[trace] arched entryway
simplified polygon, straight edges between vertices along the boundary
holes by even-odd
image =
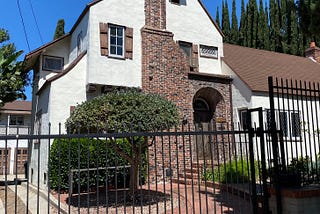
[[[216,120],[217,114],[221,114],[223,110],[224,106],[224,100],[222,95],[217,90],[213,88],[208,87],[198,90],[193,99],[194,120],[195,130],[198,131],[213,131],[216,127]],[[200,160],[207,160],[211,159],[212,152],[213,146],[212,147],[213,140],[212,135],[204,134],[198,134],[195,140],[194,149],[195,153]]]

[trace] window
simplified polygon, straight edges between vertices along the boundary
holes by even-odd
[[[9,125],[24,125],[24,117],[22,116],[14,115],[10,115],[10,120]]]
[[[190,71],[195,72],[197,72],[199,67],[198,62],[198,45],[187,42],[181,41],[179,41],[178,44],[179,46],[183,51],[186,55],[189,63],[190,69]]]
[[[180,0],[171,0],[172,3],[180,4]]]
[[[126,26],[126,27],[108,23],[99,23],[100,35],[100,46],[101,56],[111,57],[119,59],[133,59],[133,28]]]
[[[43,63],[42,68],[43,70],[52,71],[61,71],[63,68],[64,61],[62,57],[45,56],[43,56]]]
[[[124,58],[124,27],[121,26],[109,25],[109,55],[111,56]]]
[[[241,109],[243,110],[239,110],[239,112],[240,124],[243,130],[247,130],[249,127],[248,121],[247,118],[247,109]]]
[[[298,138],[296,137],[301,137],[301,127],[300,113],[297,111],[282,111],[276,110],[275,114],[276,120],[277,129],[283,130],[282,131],[282,133],[284,137],[293,137]],[[269,129],[271,125],[271,114],[270,109],[266,111],[267,123]]]
[[[83,41],[82,35],[82,31],[78,34],[77,39],[77,56],[79,56],[82,51],[82,39]]]
[[[187,58],[189,59],[189,63],[190,62],[192,50],[192,44],[190,43],[179,41],[179,44],[180,48],[184,51],[187,56]]]

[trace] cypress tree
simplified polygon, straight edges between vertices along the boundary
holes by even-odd
[[[220,20],[219,7],[217,7],[216,14],[216,22],[217,24],[221,29]]]
[[[64,29],[65,23],[64,19],[59,19],[57,23],[57,24],[54,35],[54,39],[57,39],[64,35],[65,33]]]
[[[232,22],[231,35],[231,39],[230,43],[235,44],[237,44],[239,39],[239,38],[238,21],[236,11],[236,4],[235,0],[233,0],[232,3]]]
[[[225,36],[225,42],[229,43],[230,41],[230,20],[229,13],[228,4],[227,2],[223,2],[223,6],[222,21],[222,31],[224,32]]]
[[[263,0],[260,0],[259,5],[259,16],[258,25],[257,45],[256,45],[258,49],[265,49],[265,43],[264,39],[265,39],[264,35],[265,27],[265,16],[264,11]]]
[[[298,44],[299,42],[297,15],[297,11],[296,9],[294,0],[290,0],[288,7],[289,14],[288,23],[289,37],[287,42],[290,47],[289,53],[293,54],[294,55],[300,55],[299,50]]]
[[[246,12],[245,7],[244,0],[242,0],[241,3],[241,15],[240,20],[239,35],[239,39],[238,44],[242,46],[247,46],[246,42],[245,41],[247,29],[246,28]]]
[[[270,0],[269,4],[270,8],[269,12],[270,14],[270,41],[271,41],[270,45],[270,49],[271,51],[275,51],[276,49],[276,37],[275,26],[275,22],[277,22],[276,18],[275,7],[275,3],[274,1],[276,0]]]
[[[270,32],[269,21],[268,8],[266,3],[265,9],[264,26],[264,40],[265,48],[263,49],[270,50]]]

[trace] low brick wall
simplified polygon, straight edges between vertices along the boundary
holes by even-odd
[[[312,186],[308,187],[302,187],[298,188],[284,189],[281,191],[282,201],[282,206],[283,214],[302,214],[319,213],[320,207],[320,186]],[[276,207],[276,198],[274,189],[270,189],[271,196],[269,202],[270,210],[272,213],[276,213],[277,208]]]

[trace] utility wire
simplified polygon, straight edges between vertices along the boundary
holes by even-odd
[[[43,44],[43,40],[41,34],[38,24],[34,11],[33,6],[31,0],[29,0],[29,2],[31,9],[34,20],[36,25],[39,36],[42,44]]]
[[[23,27],[25,37],[29,52],[31,51],[29,43],[26,29],[24,21],[22,14],[19,0],[17,0],[17,2],[19,13]]]

